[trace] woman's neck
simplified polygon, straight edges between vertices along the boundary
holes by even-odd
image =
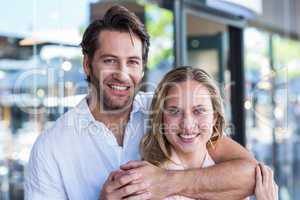
[[[198,168],[202,167],[204,161],[207,153],[206,145],[202,145],[204,146],[198,147],[200,148],[196,151],[189,153],[181,153],[177,151],[175,151],[180,161],[185,168]]]

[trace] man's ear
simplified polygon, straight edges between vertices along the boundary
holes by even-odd
[[[83,58],[83,68],[85,73],[87,77],[90,76],[91,71],[90,67],[90,63],[89,59],[87,55],[84,55]]]

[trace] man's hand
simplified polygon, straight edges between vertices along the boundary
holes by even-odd
[[[131,161],[126,164],[121,166],[121,169],[135,174],[135,173],[142,174],[143,176],[144,183],[145,183],[150,186],[146,189],[151,193],[151,199],[162,199],[172,194],[176,193],[178,186],[179,186],[174,179],[171,171],[160,168],[146,161]]]
[[[137,199],[146,200],[151,198],[150,193],[146,190],[149,186],[143,182],[143,179],[142,174],[137,173],[128,171],[119,170],[117,171],[111,172],[108,178],[104,184],[101,193],[99,200],[108,200],[131,199],[129,200]]]
[[[257,200],[277,200],[278,198],[278,187],[274,180],[273,173],[273,172],[269,167],[262,164],[259,164],[256,168],[256,178],[255,195]]]

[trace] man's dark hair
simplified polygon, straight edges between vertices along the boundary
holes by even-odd
[[[85,31],[83,37],[81,44],[83,54],[88,56],[89,59],[92,60],[95,52],[99,47],[99,43],[98,38],[100,32],[104,30],[119,31],[124,32],[128,32],[130,35],[135,34],[141,39],[143,48],[142,57],[144,65],[146,65],[148,57],[149,45],[150,45],[149,40],[149,36],[145,29],[144,25],[134,13],[129,11],[128,9],[119,5],[115,5],[108,9],[103,18],[104,19],[99,19],[92,22]]]

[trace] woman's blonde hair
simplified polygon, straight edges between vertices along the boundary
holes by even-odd
[[[218,87],[213,79],[203,70],[198,68],[188,67],[179,67],[174,69],[167,73],[158,85],[155,91],[151,106],[150,121],[150,129],[148,133],[144,137],[141,142],[140,147],[140,152],[143,160],[145,160],[155,165],[159,165],[168,160],[170,160],[171,152],[171,146],[164,134],[163,123],[163,117],[164,103],[168,92],[170,88],[176,86],[176,84],[189,80],[193,80],[198,82],[207,88],[210,94],[212,104],[214,113],[214,117],[216,118],[216,122],[213,126],[213,132],[211,137],[207,145],[208,147],[212,146],[216,143],[219,138],[223,136],[225,125],[224,111],[223,106],[223,102]]]

